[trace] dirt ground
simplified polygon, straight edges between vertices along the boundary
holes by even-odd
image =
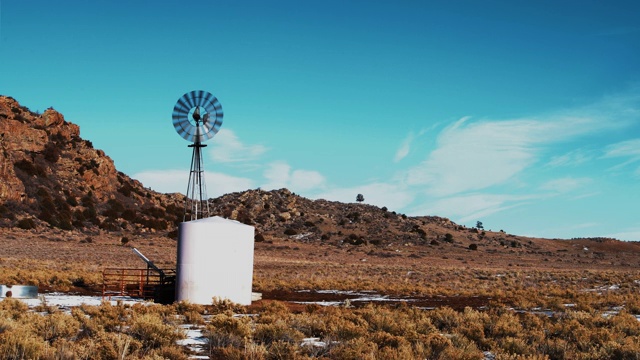
[[[514,248],[506,246],[484,245],[480,242],[477,250],[471,250],[461,245],[391,245],[383,247],[368,245],[342,245],[327,243],[310,243],[285,238],[272,241],[255,243],[254,264],[254,289],[263,292],[265,299],[301,301],[310,296],[326,301],[333,300],[324,293],[321,299],[311,293],[303,294],[290,291],[303,289],[316,290],[374,290],[383,295],[400,295],[412,297],[412,303],[419,306],[430,307],[444,302],[453,307],[466,306],[481,306],[491,299],[479,297],[459,297],[447,300],[432,296],[433,291],[444,288],[453,293],[462,291],[469,295],[470,290],[465,283],[468,278],[477,279],[491,287],[502,274],[524,274],[546,272],[586,272],[590,271],[637,272],[640,267],[640,244],[611,241],[578,241],[531,239],[525,247]],[[104,232],[93,234],[52,230],[46,233],[15,229],[2,229],[0,233],[0,268],[29,270],[84,271],[99,276],[105,268],[143,268],[147,265],[131,250],[135,247],[162,268],[175,268],[177,244],[175,240],[153,234],[127,237],[123,242],[123,235]],[[482,295],[482,285],[474,296]],[[53,282],[49,288],[55,289]]]

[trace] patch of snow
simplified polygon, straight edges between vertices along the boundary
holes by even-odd
[[[323,348],[327,346],[326,342],[320,341],[320,338],[304,338],[302,341],[301,346],[324,347]]]
[[[301,240],[313,234],[314,233],[309,232],[307,233],[299,234],[290,236],[290,238],[297,240]]]
[[[196,345],[203,346],[207,344],[207,339],[204,335],[202,329],[194,328],[196,329],[190,328],[194,325],[182,325],[179,327],[185,329],[184,331],[185,335],[185,339],[181,339],[177,341],[177,344],[183,346],[191,346]]]
[[[150,302],[146,302],[142,299],[138,299],[122,296],[112,296],[110,300],[104,299],[100,296],[92,296],[70,295],[62,293],[49,293],[45,294],[40,294],[38,298],[34,299],[19,299],[31,308],[39,306],[55,306],[61,309],[70,310],[70,308],[79,306],[85,304],[85,305],[100,306],[103,302],[108,302],[112,305],[115,305],[119,303],[126,304],[145,303],[150,304]]]
[[[293,303],[305,305],[309,304],[313,304],[321,306],[339,306],[343,304],[343,302],[341,301],[316,301],[318,302],[310,301],[306,301],[308,302],[302,301],[296,301]]]

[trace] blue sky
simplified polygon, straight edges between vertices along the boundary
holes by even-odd
[[[171,114],[175,102],[187,91],[203,89],[215,94],[226,113],[221,131],[204,148],[208,196],[255,188],[269,189],[286,187],[304,197],[354,202],[358,192],[365,195],[365,202],[410,215],[439,215],[470,226],[481,220],[485,228],[523,235],[563,238],[601,236],[640,241],[640,23],[640,1],[403,1],[398,3],[373,1],[129,1],[0,1],[0,93],[13,97],[35,112],[52,106],[81,127],[81,135],[113,158],[117,168],[158,191],[185,193],[191,156],[189,145],[172,129]]]

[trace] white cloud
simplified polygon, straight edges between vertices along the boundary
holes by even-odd
[[[411,144],[413,141],[414,137],[413,133],[409,133],[406,138],[405,138],[396,152],[396,153],[393,160],[394,162],[398,162],[404,158],[409,154],[410,150]]]
[[[530,121],[488,122],[465,125],[468,117],[460,120],[444,130],[438,137],[438,147],[419,165],[409,170],[407,178],[407,185],[426,185],[428,193],[438,196],[452,195],[461,192],[480,189],[504,182],[535,161],[530,134],[536,124]]]
[[[625,231],[620,232],[607,235],[607,237],[615,238],[620,240],[631,241],[640,241],[640,229],[635,228],[637,229],[629,229]]]
[[[414,208],[409,213],[413,215],[435,215],[452,217],[454,221],[462,223],[481,219],[494,213],[525,204],[526,202],[536,198],[535,196],[523,195],[483,194],[471,194],[467,195],[457,196],[443,198],[435,201],[424,206]]]
[[[625,161],[610,168],[609,170],[619,170],[629,165],[640,161],[640,139],[633,139],[624,141],[609,145],[605,148],[603,158],[627,158]],[[632,172],[632,176],[636,177],[640,177],[640,167],[635,167]]]
[[[296,170],[292,172],[290,182],[292,188],[298,191],[304,191],[321,187],[325,184],[326,178],[316,171],[302,170]]]
[[[557,156],[553,156],[547,165],[553,167],[570,166],[575,166],[591,161],[594,157],[592,153],[579,149],[578,150],[574,150],[565,154]]]
[[[423,186],[428,194],[435,196],[448,196],[470,191],[475,191],[506,183],[539,160],[546,146],[551,143],[565,141],[583,135],[603,130],[609,127],[619,127],[617,123],[602,121],[601,114],[594,111],[592,116],[587,116],[582,109],[573,113],[554,114],[541,118],[506,120],[502,121],[486,120],[471,123],[469,117],[464,117],[442,131],[437,140],[437,147],[424,161],[407,172],[406,183],[411,186]]]
[[[563,178],[551,180],[541,185],[542,190],[550,191],[560,193],[564,193],[572,191],[581,187],[591,182],[591,179],[587,178],[580,178],[566,177]]]
[[[624,141],[614,144],[612,144],[606,147],[604,153],[603,158],[628,158],[627,160],[611,168],[611,169],[616,170],[624,167],[630,164],[640,161],[640,139],[634,139],[630,140]],[[634,170],[633,175],[636,176],[640,176],[640,166]]]
[[[132,177],[141,181],[143,185],[159,192],[168,193],[178,192],[184,194],[187,188],[189,177],[189,170],[150,170],[134,174]],[[254,187],[251,179],[230,176],[225,174],[205,171],[204,175],[207,188],[207,196],[211,198],[216,197],[232,192],[243,191]]]
[[[605,152],[604,157],[608,158],[613,157],[630,157],[640,159],[640,139],[631,139],[633,140],[628,140],[609,145],[605,148]]]
[[[324,187],[326,180],[324,176],[317,171],[305,170],[293,170],[289,164],[280,161],[268,164],[267,168],[264,170],[263,175],[268,182],[261,187],[266,190],[285,188],[295,192],[307,191]]]
[[[273,162],[268,165],[263,174],[268,182],[260,187],[266,190],[285,188],[289,186],[291,166],[286,163],[282,162]]]
[[[254,145],[249,145],[243,144],[232,130],[225,129],[221,129],[214,138],[209,153],[213,160],[222,163],[241,162],[254,160],[267,151],[266,147],[260,144]]]

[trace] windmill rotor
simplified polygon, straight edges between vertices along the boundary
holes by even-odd
[[[187,92],[179,99],[174,107],[172,117],[174,127],[177,133],[186,140],[195,143],[203,142],[212,138],[219,130],[223,120],[223,112],[222,107],[217,98],[210,93],[202,90]]]

